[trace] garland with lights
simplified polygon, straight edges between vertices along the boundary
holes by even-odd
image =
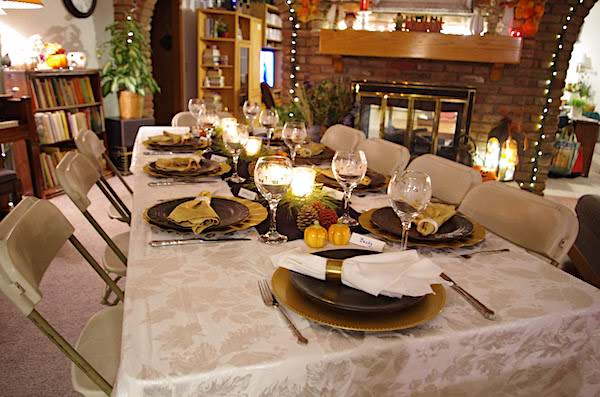
[[[583,5],[584,0],[579,0],[575,6],[571,6],[562,27],[562,32],[556,35],[557,43],[557,48],[553,51],[550,65],[551,77],[546,82],[546,87],[544,91],[545,95],[545,102],[538,126],[538,131],[540,134],[539,139],[533,142],[535,153],[531,159],[532,169],[531,178],[529,182],[519,182],[519,186],[526,190],[533,190],[538,179],[539,167],[539,161],[543,154],[541,146],[542,142],[547,138],[546,129],[546,121],[549,110],[549,107],[553,100],[552,98],[551,89],[554,85],[558,74],[557,65],[558,58],[564,46],[564,37],[569,25],[576,13],[578,8]]]
[[[290,55],[291,70],[289,75],[290,81],[290,87],[289,92],[290,96],[294,102],[298,102],[299,99],[296,93],[298,86],[296,74],[300,69],[297,60],[297,44],[298,30],[300,27],[297,17],[296,11],[294,7],[294,0],[286,0],[286,4],[288,5],[289,13],[289,20],[291,24],[292,30],[291,36]],[[292,118],[295,116],[291,110],[288,117]]]

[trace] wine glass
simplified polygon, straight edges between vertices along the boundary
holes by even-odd
[[[279,121],[279,117],[277,111],[273,109],[264,109],[260,114],[260,122],[263,127],[267,129],[267,145],[270,149],[270,143],[274,130],[277,125]]]
[[[364,151],[337,151],[332,161],[332,171],[337,181],[344,190],[344,208],[345,212],[343,216],[339,218],[339,222],[352,226],[358,226],[358,221],[349,215],[349,203],[352,192],[358,185],[365,176],[367,169],[367,159]]]
[[[224,180],[236,183],[243,183],[246,179],[238,175],[238,165],[239,157],[249,137],[248,129],[246,125],[238,124],[236,125],[229,125],[223,132],[222,136],[223,142],[226,148],[233,156],[234,174]]]
[[[199,124],[200,132],[200,138],[208,141],[210,147],[213,132],[215,128],[220,122],[220,118],[215,110],[206,108],[205,110],[201,112],[197,119]]]
[[[430,201],[432,193],[430,176],[422,172],[410,170],[397,170],[393,175],[388,185],[387,194],[392,208],[402,223],[402,237],[401,250],[407,250],[408,232],[414,219],[426,208]]]
[[[260,110],[260,105],[257,103],[246,100],[244,103],[243,107],[243,111],[246,118],[251,129],[253,129],[255,119],[259,116]]]
[[[193,98],[188,100],[188,108],[189,112],[195,117],[196,121],[200,115],[206,108],[206,107],[203,100],[199,98]]]
[[[278,203],[289,188],[292,178],[292,164],[289,158],[282,156],[266,156],[259,158],[256,164],[254,172],[254,178],[255,184],[262,195],[268,202],[271,214],[270,227],[269,231],[259,237],[259,241],[268,244],[280,244],[287,241],[287,236],[280,234],[276,228],[276,219]]]
[[[306,127],[304,122],[300,121],[290,121],[285,123],[282,134],[283,136],[284,143],[289,147],[291,156],[292,163],[294,164],[297,150],[300,146],[306,140],[307,136],[307,132]]]

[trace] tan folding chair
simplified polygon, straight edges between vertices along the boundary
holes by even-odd
[[[72,380],[74,389],[85,396],[96,396],[102,393],[110,395],[120,359],[120,343],[122,316],[122,305],[107,308],[96,314],[87,322],[74,347],[59,334],[36,309],[36,305],[41,301],[42,295],[39,286],[48,267],[65,243],[69,241],[118,297],[124,300],[124,293],[112,280],[73,234],[74,228],[59,210],[50,202],[27,196],[0,224],[0,291],[56,345],[72,362]]]
[[[172,119],[171,123],[172,127],[190,127],[196,126],[198,122],[191,112],[184,111],[176,114]]]
[[[111,238],[98,223],[89,212],[88,209],[91,203],[88,197],[88,193],[93,186],[97,185],[104,194],[108,196],[108,192],[104,191],[100,182],[101,176],[96,167],[83,155],[74,151],[69,151],[56,168],[58,181],[71,200],[78,208],[93,227],[107,244],[103,257],[103,263],[106,270],[119,276],[125,276],[126,272],[127,258],[124,252],[128,250],[129,240],[129,232],[119,234]]]
[[[120,172],[108,156],[104,144],[92,130],[83,130],[74,140],[78,151],[87,157],[97,168],[101,176],[100,182],[113,198],[116,204],[111,203],[109,210],[109,217],[126,222],[131,213],[129,207],[126,203],[126,199],[119,197],[110,184],[104,179],[102,165],[99,159],[103,158],[111,170],[117,177],[129,192],[133,195],[133,191],[127,183]]]
[[[473,188],[466,196],[459,207],[459,211],[470,217],[492,232],[528,250],[550,259],[555,266],[569,250],[577,237],[578,229],[578,223],[575,214],[568,208],[562,205],[525,191],[499,182],[487,182]]]
[[[397,169],[404,170],[410,159],[410,154],[408,149],[401,145],[379,138],[370,138],[360,142],[357,147],[358,150],[363,150],[366,155],[369,169],[384,175],[389,176]]]
[[[480,173],[472,168],[436,155],[430,154],[425,154],[416,158],[408,165],[407,169],[424,172],[430,176],[432,185],[432,193],[433,197],[450,204],[459,205],[470,190],[483,182]]]
[[[348,151],[355,150],[359,143],[365,140],[365,135],[362,131],[346,126],[338,124],[328,128],[321,139],[321,143],[322,143],[331,149],[337,151]]]

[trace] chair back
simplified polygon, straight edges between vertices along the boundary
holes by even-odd
[[[360,142],[366,139],[365,135],[362,131],[346,126],[340,124],[336,124],[328,128],[321,139],[321,143],[322,143],[334,151],[348,151],[355,150]]]
[[[261,93],[261,100],[264,105],[265,105],[266,109],[270,109],[276,106],[275,100],[271,88],[266,82],[262,82],[260,85]]]
[[[58,165],[56,169],[58,180],[65,192],[77,207],[83,212],[90,206],[91,202],[87,196],[89,191],[100,178],[101,174],[91,161],[84,155],[71,150],[65,156]]]
[[[459,211],[481,224],[488,230],[522,247],[558,262],[570,249],[577,235],[578,229],[577,219],[573,211],[562,205],[533,194],[499,182],[494,181],[484,183],[473,188],[466,196],[459,207]]]
[[[432,185],[432,195],[443,202],[456,205],[460,204],[468,192],[476,186],[482,184],[482,178],[480,173],[472,168],[436,155],[426,154],[416,158],[408,165],[407,169],[424,172],[430,176]]]
[[[192,127],[196,125],[197,125],[197,121],[195,117],[193,116],[191,112],[184,111],[176,114],[172,119],[171,125],[174,127]]]
[[[104,144],[93,131],[88,129],[80,132],[74,140],[77,148],[79,152],[86,156],[100,171],[101,167],[100,159],[106,151]]]
[[[585,281],[600,288],[600,257],[598,254],[598,247],[600,247],[600,195],[585,195],[579,198],[575,208],[579,223],[579,230],[574,245],[569,253],[571,260]]]
[[[34,310],[35,306],[43,298],[39,288],[40,283],[49,265],[69,238],[74,232],[74,228],[59,210],[51,202],[27,196],[0,224],[0,229],[7,233],[0,238],[0,289],[17,307],[26,316]]]
[[[356,149],[365,151],[369,169],[384,175],[389,176],[397,169],[404,170],[410,159],[410,154],[408,149],[401,145],[379,138],[369,138],[359,143]]]

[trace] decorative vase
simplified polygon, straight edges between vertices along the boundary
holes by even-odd
[[[138,119],[142,117],[143,111],[144,100],[144,96],[138,94],[134,92],[124,90],[119,92],[119,101],[120,117],[123,119]]]
[[[570,119],[577,119],[582,117],[582,108],[574,106],[572,106],[569,115]]]

